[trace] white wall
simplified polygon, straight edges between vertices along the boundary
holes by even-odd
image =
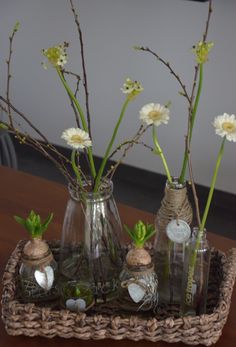
[[[193,75],[194,60],[190,47],[201,38],[207,14],[207,3],[194,2],[183,0],[79,0],[82,29],[84,34],[93,127],[94,153],[102,156],[120,110],[121,104],[124,98],[119,89],[127,76],[142,81],[145,90],[130,106],[119,133],[119,141],[132,136],[139,125],[138,112],[142,105],[148,102],[161,102],[172,101],[170,125],[158,128],[160,141],[165,151],[173,175],[179,175],[184,147],[184,136],[187,124],[187,107],[184,98],[178,95],[179,87],[176,82],[166,69],[147,54],[135,52],[132,45],[144,45],[154,49],[169,60],[185,81],[186,85],[190,87]],[[17,19],[22,24],[14,45],[12,92],[14,103],[18,108],[30,116],[33,121],[49,138],[52,142],[63,145],[60,135],[64,128],[74,126],[74,119],[65,93],[53,69],[45,71],[40,64],[43,59],[39,50],[64,41],[70,41],[68,69],[77,70],[80,74],[77,36],[68,1],[58,0],[0,0],[0,38],[1,82],[2,93],[4,88],[3,67],[7,54],[8,35]],[[208,38],[215,42],[215,47],[210,56],[210,62],[205,65],[205,73],[204,84],[193,141],[193,157],[196,182],[209,186],[216,157],[220,144],[220,138],[215,135],[211,122],[215,116],[224,112],[236,113],[235,94],[236,72],[235,64],[236,50],[236,0],[214,0],[214,10]],[[224,157],[217,184],[218,189],[236,193],[235,177],[236,173],[236,143],[227,143]],[[160,159],[141,147],[136,147],[125,161],[132,165],[154,171],[164,173]],[[146,137],[146,142],[152,143],[150,133]]]

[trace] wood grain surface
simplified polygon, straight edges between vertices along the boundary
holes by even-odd
[[[47,239],[59,239],[67,200],[69,196],[66,187],[46,180],[4,167],[0,167],[0,275],[2,276],[6,263],[18,240],[26,238],[24,231],[13,219],[14,214],[26,216],[31,209],[37,211],[42,217],[46,217],[50,211],[54,213],[54,219],[47,233]],[[113,347],[129,347],[153,346],[153,342],[144,341],[136,342],[127,340],[117,341],[110,340],[92,341],[85,341],[74,339],[65,340],[67,339],[57,338],[49,339],[37,337],[32,338],[23,336],[17,337],[8,336],[5,331],[3,322],[0,320],[0,347],[18,347],[22,346],[33,347],[45,346],[58,347],[62,346],[71,347],[77,346],[90,347],[92,346],[97,347],[101,346],[109,347],[112,342]],[[214,346],[232,347],[236,345],[236,292],[234,289],[230,313],[221,338]],[[139,219],[145,220],[150,223],[154,223],[154,216],[150,213],[139,210],[122,204],[118,204],[121,218],[124,224],[131,225]],[[219,249],[226,251],[233,247],[236,247],[236,241],[232,240],[210,233],[208,237],[212,245]],[[164,342],[159,342],[155,344],[159,347],[169,346]],[[181,343],[177,343],[173,346],[185,346]]]

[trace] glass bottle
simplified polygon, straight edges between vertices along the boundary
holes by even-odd
[[[55,299],[58,295],[58,289],[56,284],[57,278],[57,264],[54,259],[52,254],[46,242],[40,239],[33,239],[26,244],[23,251],[22,256],[22,261],[19,272],[20,276],[21,293],[21,297],[24,302],[37,302],[50,300]]]
[[[159,305],[163,306],[170,304],[180,304],[181,300],[182,284],[182,277],[184,260],[184,256],[186,237],[183,241],[174,242],[173,239],[169,238],[167,232],[167,227],[171,221],[172,227],[171,233],[176,236],[178,229],[180,223],[184,224],[189,230],[189,236],[191,232],[189,226],[192,221],[192,209],[188,198],[186,184],[182,184],[178,183],[178,179],[174,178],[172,184],[167,181],[165,189],[165,194],[158,211],[155,223],[156,229],[156,236],[154,242],[154,259],[155,269],[157,273],[159,284],[158,288],[159,300]],[[176,231],[174,227],[176,224]]]
[[[194,316],[204,314],[206,313],[206,309],[207,295],[209,274],[211,253],[210,247],[208,241],[206,237],[206,231],[202,232],[197,228],[194,228],[192,237],[190,241],[186,246],[184,262],[183,280],[182,289],[181,312],[182,315],[190,315]]]
[[[121,223],[118,211],[113,195],[113,183],[109,180],[103,179],[99,192],[95,193],[88,190],[91,185],[91,181],[85,182],[83,192],[75,189],[69,185],[70,198],[68,202],[65,214],[61,240],[60,261],[60,272],[62,276],[61,280],[62,288],[66,282],[68,291],[69,282],[74,287],[76,282],[82,286],[90,286],[96,302],[106,302],[112,300],[117,294],[119,273],[121,271],[123,259],[123,253],[121,245],[122,230]]]

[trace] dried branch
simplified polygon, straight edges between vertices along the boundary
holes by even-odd
[[[47,143],[49,143],[47,139],[33,124],[24,114],[13,106],[11,102],[7,100],[3,97],[0,94],[0,100],[2,100],[7,106],[21,117],[36,133]],[[12,123],[11,124],[12,126]]]
[[[155,57],[168,68],[170,72],[176,79],[180,85],[183,91],[183,96],[187,99],[189,104],[191,103],[190,96],[189,96],[185,85],[182,81],[179,76],[174,70],[171,66],[170,63],[162,58],[156,53],[150,49],[151,48],[140,46],[142,47],[136,47],[137,50],[143,51],[147,52],[151,54]]]
[[[76,88],[74,94],[75,98],[76,97],[79,89],[80,76],[74,73],[63,69],[61,72],[65,80],[65,74],[73,76],[76,78]],[[76,123],[79,129],[80,127],[81,129],[80,123],[79,116],[78,112],[70,95],[67,93],[70,99],[71,105],[72,108],[75,115]]]
[[[111,154],[108,159],[109,160],[118,152],[126,145],[131,144],[139,144],[152,151],[152,152],[154,151],[153,147],[152,147],[148,145],[142,141],[128,140],[126,141],[125,141],[119,145],[117,147]]]
[[[116,164],[109,169],[105,177],[110,177],[111,180],[113,177],[118,167],[122,162],[126,156],[128,152],[133,146],[141,137],[146,131],[150,126],[151,125],[149,125],[145,127],[142,125],[141,125],[138,130],[136,134],[134,136],[129,142],[129,143],[123,151],[123,153],[119,160],[116,163]]]
[[[87,121],[88,125],[88,129],[90,137],[92,140],[91,127],[91,123],[89,105],[89,94],[88,89],[87,76],[85,63],[84,50],[83,37],[79,20],[79,18],[78,14],[75,9],[73,2],[73,0],[69,0],[70,2],[71,9],[74,17],[75,23],[76,24],[79,35],[80,46],[80,50],[82,62],[83,76],[83,84],[85,93],[86,105]]]
[[[9,37],[9,53],[7,61],[6,59],[7,67],[7,79],[6,98],[9,103],[10,97],[10,81],[12,76],[11,73],[11,62],[13,50],[12,51],[14,37],[18,30],[19,23],[16,23],[11,35]],[[7,105],[8,111],[7,113],[9,118],[9,122],[12,126],[13,123],[10,104]]]

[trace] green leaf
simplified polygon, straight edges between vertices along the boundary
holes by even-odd
[[[155,228],[152,230],[150,230],[149,235],[148,233],[144,239],[144,243],[145,242],[153,236],[156,232]]]
[[[26,224],[24,219],[18,216],[14,216],[14,218],[16,221],[18,223],[24,227],[26,228]]]
[[[5,124],[1,122],[0,123],[0,129],[8,129],[8,126]]]
[[[28,232],[33,236],[34,232],[35,229],[33,224],[31,220],[28,218],[27,218],[25,222],[25,226]]]
[[[20,24],[18,21],[15,23],[14,29],[13,27],[13,32],[17,32],[19,30]]]
[[[46,231],[53,218],[53,213],[50,213],[46,220],[45,221],[42,225],[42,233]]]
[[[126,225],[124,223],[124,228],[125,230],[133,241],[135,241],[135,235],[134,235],[132,230]]]

